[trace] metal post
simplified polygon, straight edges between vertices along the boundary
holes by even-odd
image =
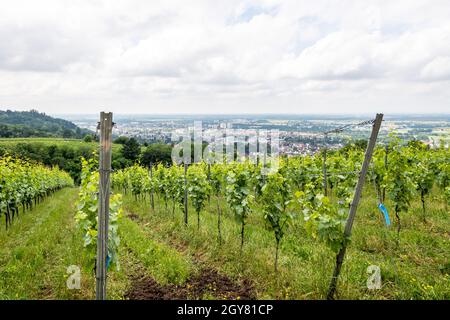
[[[358,205],[361,195],[367,172],[376,142],[378,134],[383,118],[383,114],[377,114],[375,121],[373,125],[371,136],[366,150],[363,164],[361,170],[353,199],[350,208],[349,216],[346,223],[344,234],[345,239],[347,239],[351,236],[351,232],[352,228]],[[345,241],[336,258],[336,264],[332,279],[330,285],[328,294],[326,299],[333,299],[336,290],[337,282],[346,251],[347,242]]]
[[[187,181],[187,172],[188,164],[184,163],[184,221],[187,226],[188,224],[188,198]]]
[[[99,125],[100,127],[100,144],[99,167],[99,188],[98,211],[98,231],[97,248],[96,271],[96,300],[106,300],[106,284],[107,268],[106,264],[107,256],[108,230],[109,210],[110,188],[111,157],[112,137],[112,113],[101,112]]]

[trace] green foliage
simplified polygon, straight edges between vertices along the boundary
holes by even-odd
[[[450,203],[450,199],[448,190],[450,186],[450,154],[449,150],[442,147],[433,153],[433,161],[431,165],[434,171],[436,178],[436,182],[439,188],[443,191],[444,197],[448,203]]]
[[[131,138],[123,144],[122,150],[122,154],[124,158],[133,162],[137,160],[139,157],[141,152],[141,148],[139,143],[138,142],[135,138]]]
[[[170,191],[175,206],[176,204],[183,213],[185,209],[184,204],[185,187],[184,178],[184,167],[182,166],[173,165],[169,170],[169,174],[167,178],[170,180]]]
[[[367,148],[368,143],[367,139],[360,139],[353,141],[342,148],[340,151],[345,153],[346,152],[352,150],[361,151],[365,151]]]
[[[376,148],[372,157],[372,164],[371,168],[369,172],[369,177],[375,186],[377,195],[378,202],[383,202],[383,191],[386,187],[386,180],[387,170],[386,163],[388,154],[386,153],[388,152],[387,148]]]
[[[287,179],[283,177],[280,173],[276,173],[268,175],[266,184],[262,187],[262,195],[261,200],[264,214],[264,218],[268,226],[274,233],[276,241],[279,242],[283,236],[288,223],[292,216],[288,213],[287,209],[291,200],[291,191]]]
[[[93,140],[93,139],[92,135],[88,134],[84,136],[83,141],[87,143],[91,143]]]
[[[246,164],[238,163],[231,163],[227,171],[226,180],[226,187],[225,191],[227,202],[236,217],[241,224],[241,251],[244,244],[245,221],[251,209],[250,205],[254,196],[251,193],[251,174]]]
[[[268,175],[266,184],[261,188],[261,195],[262,207],[267,227],[274,232],[276,243],[275,266],[275,271],[277,271],[278,255],[279,245],[284,235],[289,222],[292,218],[291,214],[286,210],[291,200],[291,192],[288,180],[279,173],[276,173]]]
[[[57,166],[70,174],[76,184],[80,184],[81,174],[81,156],[87,159],[92,156],[92,152],[98,148],[98,144],[94,143],[86,143],[80,140],[44,139],[37,139],[32,138],[28,139],[1,139],[0,144],[0,156],[7,153],[16,157],[41,163],[47,166]],[[119,169],[129,164],[122,156],[117,145],[113,145],[113,150],[112,159],[113,169]]]
[[[169,165],[172,161],[171,157],[172,149],[170,145],[165,144],[161,144],[155,143],[157,144],[152,144],[148,145],[144,152],[142,153],[141,158],[141,164],[148,167],[152,164],[162,163],[165,165]]]
[[[415,194],[415,190],[417,189],[417,185],[414,181],[414,177],[411,169],[412,159],[412,155],[406,147],[401,146],[399,138],[391,135],[391,141],[389,147],[390,151],[389,156],[389,166],[385,178],[387,190],[394,204],[396,213],[405,212],[408,210],[409,204],[412,198]]]
[[[123,136],[121,136],[117,138],[113,141],[115,144],[119,144],[123,145],[130,140],[128,139],[130,138]]]
[[[263,169],[262,165],[255,165],[255,166],[248,168],[251,169],[251,178],[252,184],[255,194],[255,198],[257,199],[262,196],[262,190],[265,184],[265,177],[263,173]]]
[[[310,190],[304,191],[298,191],[295,195],[300,209],[303,215],[305,223],[305,229],[313,238],[317,238],[325,242],[334,252],[338,252],[341,248],[346,240],[350,239],[345,239],[343,231],[347,216],[347,212],[344,208],[339,209],[331,203],[330,199],[322,194],[320,194],[313,196]]]
[[[0,111],[0,137],[12,138],[17,137],[53,137],[76,138],[81,138],[91,131],[80,128],[70,121],[51,117],[44,113],[40,113],[36,110],[26,111],[13,111],[9,110],[5,111]]]
[[[79,197],[77,204],[77,211],[75,217],[78,226],[83,232],[83,237],[84,241],[83,246],[87,249],[87,253],[89,257],[90,266],[93,267],[96,261],[97,241],[98,206],[99,178],[99,173],[95,170],[98,166],[96,158],[94,157],[88,160],[82,158],[82,170]],[[110,198],[109,223],[108,236],[108,255],[110,260],[111,266],[115,266],[119,270],[119,262],[117,256],[118,248],[120,244],[120,239],[118,233],[118,222],[121,217],[122,209],[122,194],[113,194]]]
[[[444,195],[448,206],[449,204],[450,206],[450,186],[447,186],[444,191]]]
[[[364,156],[364,150],[360,148],[348,148],[344,150],[330,151],[327,156],[327,173],[330,197],[323,196],[323,174],[322,169],[323,159],[321,155],[288,158],[280,160],[277,174],[267,176],[263,175],[261,165],[235,162],[211,165],[208,179],[208,168],[206,164],[196,164],[189,167],[187,179],[189,203],[193,206],[198,215],[204,208],[209,195],[215,196],[217,200],[218,228],[220,240],[220,225],[221,205],[219,199],[225,196],[228,207],[241,225],[241,247],[243,246],[246,221],[250,212],[262,211],[267,227],[274,232],[276,242],[281,240],[291,219],[291,212],[301,213],[304,219],[300,222],[312,237],[324,241],[334,252],[340,249],[345,241],[343,230]],[[396,138],[392,136],[389,148],[389,166],[385,166],[385,147],[376,148],[368,178],[375,184],[379,200],[385,187],[391,201],[385,202],[387,207],[393,203],[396,214],[407,210],[417,188],[424,191],[425,196],[435,182],[443,189],[442,194],[448,197],[447,187],[448,183],[448,149],[430,150],[419,145],[402,146]],[[169,167],[159,164],[154,171],[153,180],[150,184],[167,206],[168,199],[172,199],[173,211],[177,205],[184,212],[184,167],[174,165]],[[148,177],[148,173],[137,165],[128,170],[116,172],[113,178],[114,184],[130,190],[135,194],[149,192],[150,187],[132,187],[133,183],[140,186]]]
[[[18,213],[18,208],[20,205],[29,207],[31,209],[33,200],[41,199],[62,188],[73,185],[73,181],[68,174],[57,167],[49,168],[43,166],[39,164],[29,162],[6,155],[0,158],[0,215],[4,212],[6,216],[7,222],[10,217],[10,213]]]
[[[200,213],[204,208],[207,200],[210,193],[211,189],[210,185],[208,183],[207,176],[201,166],[202,165],[193,165],[188,168],[187,174],[188,186],[187,188],[189,197],[196,212],[198,216],[198,228],[200,224]]]
[[[153,176],[154,180],[153,182],[155,191],[164,199],[165,206],[167,209],[167,205],[168,201],[171,197],[171,187],[169,177],[169,173],[164,165],[160,164],[158,164],[155,171]]]
[[[425,221],[426,211],[426,196],[428,196],[434,184],[435,180],[435,173],[432,167],[432,154],[428,152],[414,152],[413,157],[413,166],[411,166],[411,170],[413,175],[413,178],[417,186],[417,190],[419,193],[421,198],[423,209],[423,218]],[[420,151],[415,148],[413,148],[413,151]]]
[[[127,180],[128,185],[131,189],[132,194],[136,197],[141,196],[139,195],[144,195],[150,192],[152,185],[152,181],[150,180],[150,176],[148,170],[142,167],[137,164],[132,166],[124,169],[124,174]]]
[[[221,194],[224,189],[225,183],[225,176],[226,172],[224,166],[217,164],[213,164],[215,165],[211,165],[210,177],[211,193],[217,196]]]
[[[347,150],[345,156],[337,154],[329,158],[327,162],[328,169],[330,173],[328,180],[330,187],[335,190],[336,195],[338,199],[338,204],[343,208],[348,208],[351,203],[356,185],[357,179],[357,175],[353,174],[361,165],[359,162],[360,151]]]

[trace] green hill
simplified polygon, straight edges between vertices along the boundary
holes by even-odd
[[[93,133],[89,130],[80,128],[70,121],[51,117],[44,113],[40,113],[36,110],[24,111],[14,111],[8,110],[4,111],[0,110],[0,137],[10,138],[33,137],[50,137],[73,138],[81,138],[88,134]]]

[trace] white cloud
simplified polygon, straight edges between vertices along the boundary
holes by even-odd
[[[436,80],[450,80],[450,57],[448,56],[442,57],[444,56],[438,56],[430,62],[426,64],[422,70],[421,76],[425,79]]]
[[[273,1],[163,1],[87,1],[51,0],[32,1],[18,0],[14,2],[0,0],[0,107],[25,108],[35,107],[48,112],[97,112],[103,105],[116,112],[293,112],[360,112],[363,104],[364,111],[415,112],[427,111],[446,112],[450,110],[449,84],[450,77],[450,4],[446,0],[351,1],[301,1],[297,0]]]

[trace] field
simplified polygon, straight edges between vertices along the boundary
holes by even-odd
[[[261,213],[254,212],[249,217],[246,241],[243,252],[239,253],[239,225],[224,205],[223,199],[218,200],[224,211],[222,230],[223,243],[220,247],[215,240],[217,233],[216,202],[214,197],[201,215],[202,223],[198,232],[193,207],[188,228],[184,226],[181,212],[176,208],[174,216],[170,207],[167,211],[162,200],[157,197],[155,211],[151,209],[149,199],[136,199],[128,194],[124,199],[124,217],[120,223],[121,245],[119,252],[120,270],[110,270],[108,281],[108,298],[115,299],[189,298],[211,299],[215,298],[256,299],[324,299],[334,265],[334,255],[327,246],[309,238],[295,224],[290,227],[281,247],[279,271],[276,275],[273,269],[273,254],[275,247],[272,233],[265,229]],[[367,187],[361,202],[354,228],[353,236],[344,265],[338,291],[338,299],[450,299],[449,265],[450,257],[450,233],[447,212],[436,189],[432,194],[427,223],[421,221],[421,201],[412,201],[411,212],[404,216],[400,243],[397,247],[394,227],[387,228],[376,207],[377,203],[371,188]],[[82,266],[87,266],[87,257],[81,245],[82,237],[73,220],[76,210],[78,188],[67,188],[58,192],[37,206],[33,211],[21,214],[8,230],[1,223],[0,240],[0,299],[91,299],[95,297],[95,279],[91,270]],[[366,271],[369,265],[377,265],[381,267],[382,285],[381,290],[368,290],[366,284],[368,275]],[[82,267],[81,290],[68,290],[66,284],[69,265]]]
[[[46,146],[56,145],[58,147],[63,147],[61,146],[76,148],[84,147],[83,148],[87,147],[93,150],[98,150],[98,143],[94,142],[84,142],[83,140],[77,139],[52,138],[0,138],[0,147],[4,146],[9,149],[14,147],[18,144],[40,144]],[[113,152],[120,151],[121,145],[117,144],[113,144]]]

